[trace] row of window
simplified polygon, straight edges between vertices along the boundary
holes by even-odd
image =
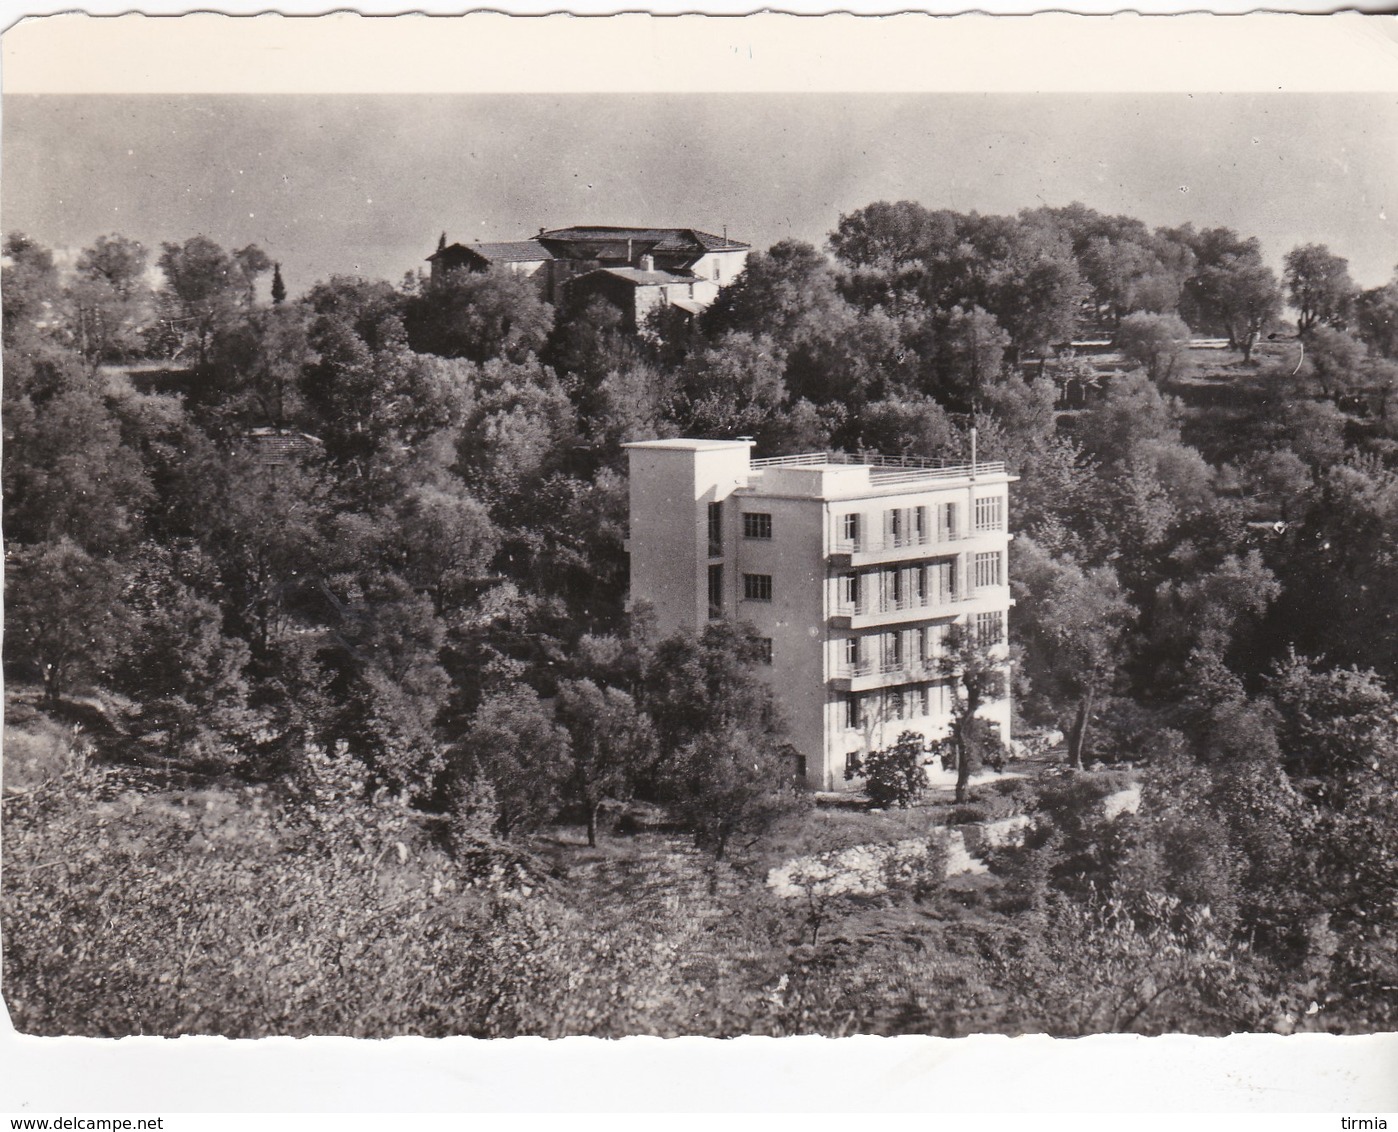
[[[955,540],[959,535],[961,523],[959,502],[949,501],[941,504],[887,509],[883,515],[883,544],[892,546],[922,544],[931,541],[934,529],[939,541]],[[1004,530],[1004,499],[1001,495],[976,499],[974,506],[974,528],[978,533]],[[868,542],[870,532],[866,530],[866,516],[856,513],[847,513],[840,518],[840,537],[843,542],[855,546]]]
[[[844,664],[851,669],[859,668],[863,663],[876,661],[889,670],[916,663],[925,664],[943,655],[950,625],[937,624],[884,633],[847,637],[843,640],[842,653]],[[976,614],[971,626],[977,646],[988,647],[1003,643],[1005,639],[1005,620],[1003,611],[990,611]]]
[[[948,682],[906,685],[867,693],[852,693],[845,697],[845,728],[858,729],[872,723],[946,716],[952,709],[952,694]]]
[[[933,506],[931,516],[927,506],[888,509],[884,514],[884,538],[887,545],[917,544],[929,542],[934,518],[939,540],[955,540],[959,535],[959,504],[953,501]],[[975,530],[979,532],[1004,530],[1004,501],[1001,495],[975,499]],[[773,522],[771,513],[744,511],[742,515],[744,539],[769,540],[773,538]],[[723,503],[714,501],[708,505],[708,537],[711,554],[721,554],[723,543]],[[858,546],[863,540],[863,515],[850,513],[841,517],[841,539],[847,543]]]
[[[848,611],[876,610],[881,611],[940,604],[957,599],[959,587],[956,558],[909,567],[897,567],[843,574],[839,580],[839,603]],[[1003,553],[998,551],[975,553],[972,562],[972,576],[975,589],[1004,585]]]

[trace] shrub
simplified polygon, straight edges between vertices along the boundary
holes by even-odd
[[[865,790],[873,805],[881,807],[897,806],[905,809],[919,799],[925,791],[927,782],[925,769],[928,759],[923,738],[918,732],[904,731],[892,747],[872,751],[862,760],[862,767],[865,778]]]

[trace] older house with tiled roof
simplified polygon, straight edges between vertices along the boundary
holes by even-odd
[[[535,240],[507,242],[480,242],[472,244],[443,244],[435,253],[426,258],[431,265],[431,278],[435,283],[447,272],[454,270],[485,271],[493,267],[499,267],[524,275],[536,275],[552,258],[552,254]]]
[[[644,228],[601,226],[577,226],[539,232],[532,240],[501,243],[444,244],[429,258],[434,281],[450,270],[483,271],[499,267],[538,278],[547,300],[555,304],[584,302],[600,296],[620,308],[629,326],[641,326],[652,309],[670,304],[690,315],[701,311],[742,271],[751,245],[692,228]]]

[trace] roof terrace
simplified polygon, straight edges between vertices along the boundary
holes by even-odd
[[[856,468],[866,471],[871,486],[880,487],[916,482],[976,479],[981,476],[1004,475],[1007,469],[1002,461],[955,462],[951,460],[910,456],[890,456],[864,451],[853,453],[826,451],[785,456],[753,459],[749,464],[754,473],[769,469],[818,469],[834,467]]]

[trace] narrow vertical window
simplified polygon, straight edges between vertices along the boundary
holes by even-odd
[[[845,700],[845,723],[847,728],[856,729],[861,726],[859,698],[856,694],[849,694]]]
[[[723,552],[723,545],[722,502],[710,502],[708,506],[707,518],[709,551],[709,556],[720,556]]]
[[[840,597],[841,605],[851,613],[857,612],[859,607],[859,574],[852,573],[842,576]]]
[[[858,668],[860,653],[859,637],[850,637],[845,639],[844,646],[844,662],[852,672]]]
[[[708,567],[708,616],[712,620],[721,618],[723,613],[723,564],[713,564]]]
[[[860,527],[858,513],[847,514],[842,517],[841,536],[842,542],[847,544],[853,549],[858,549]]]
[[[1002,584],[1001,555],[998,551],[975,554],[974,562],[974,581],[977,588],[998,586]]]

